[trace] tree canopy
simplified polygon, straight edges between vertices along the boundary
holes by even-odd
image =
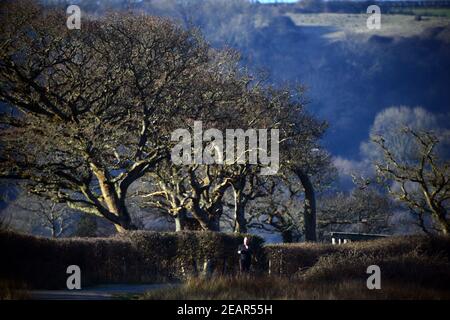
[[[68,30],[64,11],[44,9],[33,1],[2,3],[0,35],[0,98],[6,105],[1,114],[0,121],[2,127],[0,177],[19,180],[27,191],[86,213],[105,218],[113,223],[119,231],[135,228],[127,204],[130,186],[143,178],[150,180],[152,187],[144,193],[147,205],[163,210],[175,219],[179,230],[183,230],[186,219],[191,219],[203,230],[219,230],[227,192],[233,191],[236,231],[245,232],[247,222],[245,209],[248,202],[262,195],[268,179],[258,178],[267,163],[250,161],[251,153],[257,150],[266,152],[276,144],[281,151],[274,173],[287,176],[293,172],[299,177],[306,192],[305,216],[310,240],[315,240],[315,209],[312,176],[319,176],[331,166],[329,156],[320,146],[319,140],[326,128],[326,123],[317,119],[306,110],[303,90],[268,86],[260,75],[254,75],[240,65],[239,55],[231,49],[218,50],[209,46],[195,29],[186,29],[167,19],[136,13],[112,13],[97,17],[84,17],[81,30]],[[245,160],[220,163],[205,163],[175,164],[170,157],[175,143],[170,136],[181,127],[191,132],[199,120],[204,129],[224,133],[227,129],[241,130],[233,139],[244,140],[243,149],[227,149],[225,154],[243,153]],[[248,136],[261,130],[270,131],[263,139],[266,145],[252,145]],[[187,153],[195,156],[196,150],[190,146]],[[201,147],[206,148],[213,141],[203,141]],[[276,137],[270,133],[276,129]]]

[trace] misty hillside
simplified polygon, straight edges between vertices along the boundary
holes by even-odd
[[[286,16],[276,17],[266,26],[257,29],[248,44],[242,48],[249,62],[257,66],[265,66],[270,70],[273,82],[284,81],[300,82],[308,87],[311,100],[311,107],[331,124],[329,135],[334,137],[326,139],[327,146],[336,154],[343,156],[358,155],[359,142],[367,137],[367,129],[378,112],[393,105],[421,106],[433,112],[446,112],[450,102],[450,93],[447,87],[450,76],[448,72],[450,65],[450,28],[448,18],[430,17],[423,21],[415,21],[413,16],[396,15],[387,17],[383,22],[382,29],[374,32],[365,29],[365,15],[331,14],[289,14]]]

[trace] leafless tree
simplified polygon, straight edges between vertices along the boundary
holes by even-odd
[[[97,19],[84,19],[82,30],[69,30],[63,26],[67,17],[61,11],[46,11],[33,1],[2,2],[1,18],[3,22],[0,28],[0,99],[11,107],[10,111],[1,113],[2,139],[1,178],[23,179],[28,191],[58,202],[64,202],[74,209],[105,218],[112,222],[118,231],[134,228],[126,203],[128,188],[168,155],[168,141],[172,127],[178,125],[176,118],[191,107],[203,92],[198,90],[206,80],[204,74],[215,61],[206,43],[195,32],[187,31],[167,20],[143,15],[113,14]]]
[[[403,128],[402,133],[412,138],[414,148],[415,152],[410,155],[401,159],[395,154],[395,151],[389,148],[382,136],[374,137],[374,142],[380,146],[384,154],[384,161],[380,162],[376,164],[377,171],[380,177],[386,184],[391,195],[403,203],[413,212],[417,215],[420,227],[427,233],[435,231],[448,235],[450,231],[450,223],[448,212],[450,197],[450,162],[439,158],[436,149],[439,143],[439,139],[432,132],[420,131],[416,131],[409,128]],[[431,218],[434,222],[431,230],[426,224],[426,218]]]
[[[42,227],[50,232],[50,237],[57,238],[67,235],[67,232],[73,224],[73,214],[70,213],[68,208],[63,205],[37,199],[28,199],[26,204],[18,203],[16,202],[12,204],[14,207],[26,212],[29,212],[36,217],[35,224],[40,227]]]
[[[395,206],[387,194],[377,189],[377,186],[372,181],[358,177],[354,177],[355,188],[349,193],[339,192],[331,194],[325,194],[320,199],[320,204],[318,208],[318,227],[323,236],[327,231],[348,231],[370,233],[384,234],[390,232],[389,220]]]
[[[291,163],[307,163],[311,161],[309,174],[314,174],[312,168],[317,165],[317,157],[308,158],[306,154],[298,158],[296,152],[289,149],[303,150],[316,144],[325,127],[306,112],[302,99],[294,91],[286,89],[277,89],[262,86],[260,82],[254,83],[251,76],[238,72],[232,58],[226,62],[229,66],[223,74],[227,75],[225,79],[210,79],[209,83],[223,83],[222,87],[227,89],[225,96],[223,90],[210,105],[208,109],[202,109],[197,116],[204,120],[205,128],[216,128],[224,130],[228,128],[238,128],[245,130],[257,128],[278,129],[280,133],[281,164],[285,163],[289,164],[284,170],[289,170]],[[152,186],[159,186],[147,195],[150,205],[162,208],[174,215],[178,230],[182,230],[177,215],[192,217],[198,221],[201,229],[219,231],[220,221],[223,214],[226,194],[231,190],[234,204],[234,231],[246,232],[249,215],[245,213],[248,202],[265,195],[261,188],[262,179],[258,178],[261,166],[249,163],[247,158],[245,163],[226,163],[222,165],[203,165],[197,164],[182,168],[170,168],[170,163],[159,167],[162,173],[149,173],[156,182]],[[248,144],[246,153],[250,152],[252,147]],[[306,171],[306,165],[302,168]]]
[[[135,228],[127,206],[129,187],[146,176],[153,180],[155,188],[148,193],[148,203],[163,209],[177,220],[181,231],[185,215],[196,220],[201,229],[219,230],[226,192],[232,189],[235,200],[236,230],[246,231],[245,207],[258,190],[258,180],[254,178],[261,166],[236,163],[221,165],[192,165],[177,169],[167,160],[171,147],[170,134],[175,128],[192,127],[194,121],[202,120],[206,128],[279,129],[283,156],[280,160],[304,181],[306,213],[315,211],[311,179],[316,173],[317,158],[311,155],[326,126],[306,112],[301,91],[266,86],[260,78],[251,75],[239,65],[239,56],[231,50],[212,50],[196,31],[184,29],[165,19],[130,13],[113,13],[100,18],[86,17],[81,30],[69,30],[63,26],[66,19],[64,12],[43,9],[32,0],[2,3],[2,25],[0,29],[0,99],[11,108],[1,114],[2,146],[0,177],[21,180],[28,191],[56,202],[66,203],[71,208],[108,219],[121,231]],[[315,218],[311,212],[305,219],[310,240],[315,239]]]
[[[0,231],[2,231],[9,230],[11,227],[11,217],[3,214],[0,214]]]
[[[248,227],[251,228],[263,230],[270,233],[278,233],[282,236],[283,242],[288,243],[300,240],[304,233],[304,215],[299,212],[302,202],[300,200],[303,190],[299,181],[295,181],[295,177],[291,176],[289,180],[284,177],[273,177],[270,182],[264,185],[265,194],[250,206],[248,214]]]

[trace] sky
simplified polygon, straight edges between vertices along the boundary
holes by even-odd
[[[299,0],[259,0],[260,3],[294,3],[298,1]]]

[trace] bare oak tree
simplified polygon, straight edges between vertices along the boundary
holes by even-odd
[[[73,216],[68,208],[61,204],[52,203],[47,201],[31,201],[27,198],[27,204],[14,203],[14,207],[26,212],[28,212],[34,215],[36,219],[35,223],[36,223],[38,227],[42,227],[50,233],[50,237],[57,238],[68,235],[67,233],[74,223]]]
[[[126,203],[128,188],[168,155],[167,142],[171,126],[176,124],[176,115],[195,103],[198,86],[192,85],[212,63],[207,45],[195,32],[187,31],[167,20],[143,15],[115,14],[95,19],[84,19],[82,30],[68,30],[65,26],[66,16],[61,11],[46,11],[32,1],[2,3],[0,35],[0,98],[11,110],[1,113],[2,151],[0,168],[1,178],[23,179],[28,191],[58,202],[64,202],[74,209],[105,218],[112,222],[118,231],[134,228]]]
[[[386,182],[390,194],[403,203],[413,212],[417,214],[419,226],[427,233],[431,232],[426,224],[426,219],[431,218],[434,223],[432,227],[436,231],[446,235],[450,234],[450,220],[448,215],[450,196],[450,161],[440,159],[436,151],[439,140],[432,132],[419,132],[408,128],[404,128],[403,133],[413,138],[415,153],[407,158],[400,159],[391,148],[389,148],[382,136],[374,137],[374,142],[380,146],[384,154],[384,161],[376,164],[377,171],[381,178]]]
[[[394,205],[388,194],[377,189],[376,185],[371,185],[367,179],[361,179],[355,180],[354,178],[355,187],[350,193],[338,192],[330,195],[326,194],[321,197],[318,208],[318,227],[323,236],[328,231],[347,231],[368,233],[384,234],[390,232],[389,219],[392,215]]]

